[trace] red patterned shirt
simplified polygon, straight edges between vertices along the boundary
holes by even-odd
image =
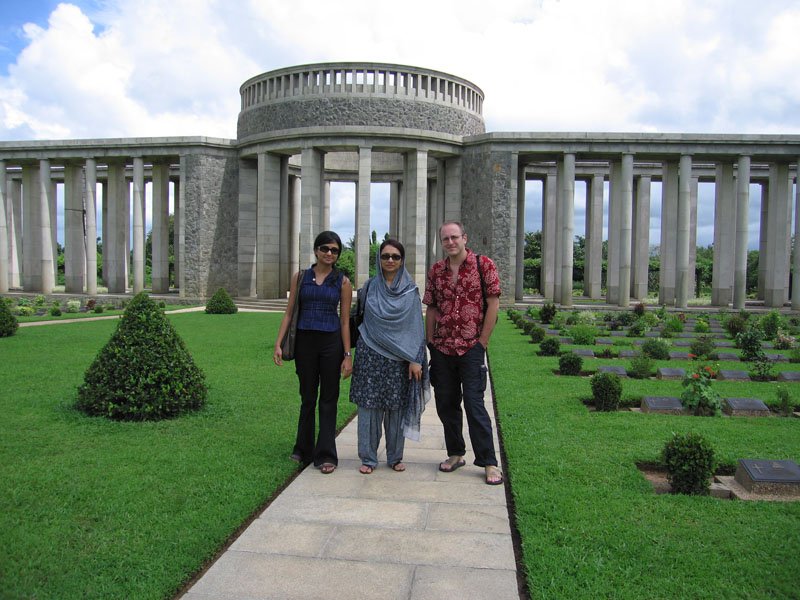
[[[468,249],[467,259],[460,265],[455,283],[453,283],[448,258],[439,261],[432,266],[427,275],[425,292],[422,302],[437,309],[438,315],[433,338],[433,346],[443,354],[452,355],[463,355],[478,342],[483,323],[483,299],[475,253]],[[481,255],[481,265],[487,296],[499,296],[501,292],[499,277],[494,262],[488,257]]]

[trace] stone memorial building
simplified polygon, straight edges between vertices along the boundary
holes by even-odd
[[[384,182],[390,185],[390,232],[407,246],[407,269],[422,287],[427,267],[441,255],[436,228],[446,218],[464,222],[472,248],[497,260],[506,303],[522,299],[525,196],[526,181],[542,181],[542,294],[564,306],[572,305],[573,237],[586,235],[584,294],[599,299],[604,276],[608,303],[624,306],[647,293],[651,182],[662,183],[659,302],[684,308],[693,290],[698,181],[715,183],[713,305],[744,307],[751,183],[761,190],[759,295],[768,307],[782,306],[789,298],[792,208],[800,203],[800,193],[793,192],[800,149],[800,136],[613,133],[486,133],[482,113],[484,94],[478,86],[459,77],[423,68],[379,63],[324,63],[285,68],[255,76],[243,84],[236,139],[178,137],[0,142],[0,293],[13,289],[49,294],[55,285],[57,186],[63,186],[66,293],[96,295],[98,283],[95,238],[102,232],[102,282],[111,294],[143,290],[145,278],[145,185],[152,183],[152,292],[169,292],[168,252],[168,197],[174,197],[175,257],[174,286],[183,298],[205,298],[222,286],[237,297],[284,298],[291,273],[310,262],[314,234],[330,226],[330,182],[355,182],[356,285],[367,277],[370,234],[370,182]],[[586,181],[586,229],[576,232],[573,222],[575,182]],[[603,219],[608,225],[608,272],[601,274]],[[609,185],[608,211],[603,210],[604,181]],[[793,308],[800,308],[800,292],[794,291]]]

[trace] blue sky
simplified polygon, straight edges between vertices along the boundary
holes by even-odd
[[[800,49],[800,3],[790,0],[511,0],[489,3],[484,0],[406,0],[400,4],[366,0],[79,0],[61,3],[48,0],[0,0],[0,140],[12,140],[184,135],[235,137],[239,84],[257,73],[296,64],[331,61],[370,61],[418,65],[458,75],[478,84],[485,93],[484,115],[488,131],[608,131],[800,134],[800,78],[796,67]],[[352,235],[354,186],[341,184],[333,188],[332,224],[346,239]],[[707,245],[713,216],[713,186],[701,186],[698,222],[698,243]],[[385,186],[373,186],[373,229],[387,228]],[[538,187],[530,186],[525,227],[537,230],[540,221]],[[583,197],[576,199],[576,233],[583,228]],[[658,241],[658,218],[652,224],[651,240]],[[759,202],[750,203],[756,216]]]

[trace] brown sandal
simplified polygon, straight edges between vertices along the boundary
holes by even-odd
[[[362,464],[359,469],[359,473],[366,475],[370,474],[373,472],[374,468],[368,465],[364,464]]]
[[[319,468],[322,474],[330,474],[334,472],[337,466],[331,463],[323,463]]]
[[[402,472],[406,470],[406,466],[401,462],[397,462],[399,463],[392,464],[391,467],[394,471],[398,472]]]

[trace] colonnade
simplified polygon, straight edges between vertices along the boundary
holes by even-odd
[[[146,163],[143,157],[105,159],[98,168],[98,158],[55,160],[47,158],[18,160],[0,160],[0,293],[15,288],[45,294],[52,293],[56,283],[57,261],[57,208],[58,184],[63,186],[64,268],[66,293],[96,295],[99,283],[105,284],[109,293],[124,293],[130,289],[135,293],[143,290],[145,283],[145,185],[150,182],[152,192],[152,293],[167,293],[170,288],[169,259],[169,202],[170,158],[156,159]],[[102,281],[98,283],[96,242],[100,231],[103,245]],[[174,178],[175,227],[179,228],[180,183]],[[100,208],[101,221],[98,228],[98,186],[102,200]],[[179,250],[176,243],[176,282],[178,277]]]

